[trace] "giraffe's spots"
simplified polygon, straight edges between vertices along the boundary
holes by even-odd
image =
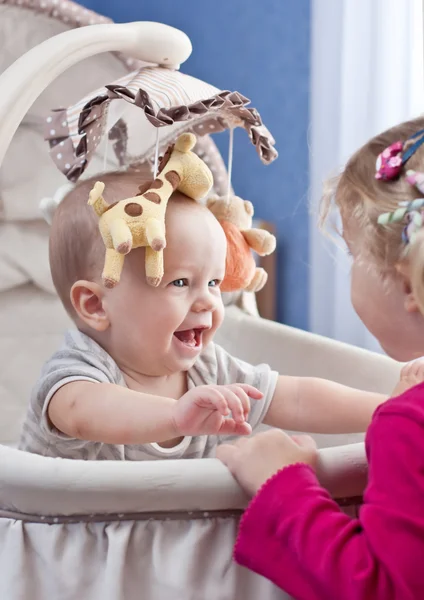
[[[166,241],[162,238],[154,238],[151,243],[150,245],[152,249],[153,250],[157,252],[158,252],[164,249],[166,245]]]
[[[151,189],[159,189],[163,187],[163,182],[159,179],[155,179],[151,185]]]
[[[127,254],[131,251],[132,247],[132,240],[128,240],[130,241],[123,242],[116,247],[117,252],[120,254],[126,255]]]
[[[165,175],[165,179],[170,183],[174,191],[177,188],[181,180],[180,177],[176,171],[170,171]]]
[[[133,202],[134,203],[130,203],[126,204],[124,210],[126,214],[132,217],[137,217],[141,215],[143,211],[143,209],[141,205],[137,203]]]
[[[118,202],[114,202],[112,203],[108,206],[104,212],[107,212],[108,211],[118,204]]]
[[[156,204],[160,204],[161,203],[161,199],[159,195],[157,193],[153,192],[148,192],[143,195],[143,196],[145,199],[150,201]]]
[[[157,180],[146,182],[140,185],[138,189],[139,190],[136,196],[140,196],[145,195],[145,194],[148,190],[155,189],[159,189],[163,187],[163,182],[159,179],[155,179]]]
[[[141,184],[138,189],[139,190],[136,196],[140,196],[142,195],[152,187],[152,181],[148,181]]]
[[[118,283],[116,280],[109,277],[103,277],[103,283],[106,288],[110,289],[114,288],[117,284]]]
[[[158,168],[158,173],[160,174],[163,170],[169,161],[172,153],[174,149],[174,145],[170,145],[161,159]]]

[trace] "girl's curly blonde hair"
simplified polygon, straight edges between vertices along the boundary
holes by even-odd
[[[338,208],[345,225],[353,221],[360,236],[358,246],[364,250],[360,253],[372,259],[382,274],[393,274],[400,263],[406,261],[410,264],[412,289],[423,314],[424,312],[424,232],[420,232],[406,257],[405,246],[402,240],[403,223],[394,223],[384,226],[378,224],[378,217],[384,212],[392,212],[397,208],[400,201],[409,201],[422,196],[416,188],[406,181],[405,174],[407,168],[424,172],[424,145],[419,148],[408,161],[399,179],[391,181],[376,180],[376,159],[388,146],[398,141],[404,142],[424,128],[424,116],[400,124],[376,136],[369,141],[352,156],[340,175],[327,182],[321,206],[321,223],[325,224],[333,203]]]

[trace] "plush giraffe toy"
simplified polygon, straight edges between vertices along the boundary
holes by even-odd
[[[228,198],[210,198],[207,202],[207,206],[219,221],[224,231],[227,241],[226,270],[224,279],[221,285],[221,290],[225,292],[232,292],[242,290],[254,292],[259,291],[265,286],[268,276],[265,270],[256,266],[251,249],[261,256],[270,255],[276,249],[276,239],[272,234],[265,230],[251,227],[254,211],[252,203],[235,196]]]
[[[94,209],[99,218],[99,227],[106,249],[106,255],[102,279],[105,286],[111,288],[119,282],[124,262],[124,258],[133,248],[146,247],[145,267],[147,282],[154,287],[158,286],[163,276],[163,250],[166,246],[165,231],[165,214],[168,201],[173,192],[177,190],[194,200],[198,201],[207,195],[213,184],[213,177],[208,167],[192,150],[196,142],[196,137],[190,133],[184,133],[177,140],[174,146],[169,147],[161,162],[156,179],[147,186],[140,186],[140,193],[135,197],[124,199],[114,204],[109,205],[102,196],[105,187],[102,182],[97,182],[90,193],[88,202]]]

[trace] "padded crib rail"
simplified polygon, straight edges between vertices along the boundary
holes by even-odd
[[[37,521],[41,516],[60,519],[68,517],[79,520],[92,520],[99,516],[116,515],[118,519],[129,515],[143,519],[144,514],[212,512],[229,512],[240,511],[246,506],[247,498],[222,464],[216,459],[141,462],[125,461],[87,461],[47,458],[0,446],[0,514],[5,517],[9,513],[22,520]],[[320,450],[319,476],[321,481],[342,504],[355,503],[362,493],[366,478],[366,464],[363,444],[354,444],[342,447]]]
[[[281,374],[326,378],[350,386],[365,390],[390,394],[399,379],[401,364],[382,354],[378,354],[350,345],[271,321],[255,318],[234,307],[228,307],[223,327],[218,330],[216,338],[229,352],[252,364],[267,363]]]

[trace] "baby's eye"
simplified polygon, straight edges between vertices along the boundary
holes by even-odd
[[[209,281],[208,285],[210,286],[208,287],[218,287],[220,285],[221,281],[222,280],[216,279]]]
[[[188,284],[188,280],[185,278],[180,278],[182,279],[177,279],[172,282],[172,284],[173,286],[181,288],[187,286]]]

